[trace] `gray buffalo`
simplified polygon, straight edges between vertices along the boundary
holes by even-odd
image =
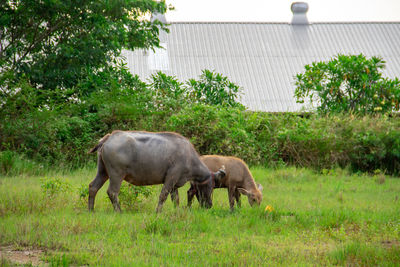
[[[110,134],[105,135],[94,148],[92,148],[88,153],[98,152],[98,170],[96,176],[89,186],[89,195],[88,206],[90,211],[93,211],[95,197],[98,191],[109,178],[110,181],[107,193],[113,205],[115,211],[121,211],[118,198],[121,184],[123,180],[137,186],[163,184],[156,211],[160,212],[165,201],[170,193],[173,202],[178,206],[179,202],[178,188],[182,186],[188,181],[194,181],[201,184],[206,188],[204,195],[209,208],[212,204],[211,195],[213,187],[213,178],[218,180],[224,177],[225,173],[222,169],[214,173],[210,171],[200,159],[192,144],[185,138],[177,133],[167,132],[161,132],[157,133],[140,131],[115,131]]]

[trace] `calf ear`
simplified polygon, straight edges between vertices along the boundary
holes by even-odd
[[[223,164],[222,167],[215,173],[215,177],[217,181],[218,181],[226,176],[225,166]]]
[[[251,192],[243,188],[237,188],[237,189],[240,193],[244,195],[249,196],[251,195]]]
[[[262,193],[263,187],[261,184],[257,183],[257,187]]]

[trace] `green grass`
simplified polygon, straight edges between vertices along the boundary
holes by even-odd
[[[192,209],[185,208],[187,185],[180,189],[180,207],[176,209],[168,198],[160,215],[155,212],[161,186],[152,186],[152,195],[119,214],[115,214],[106,193],[107,182],[97,194],[94,213],[87,213],[87,202],[79,198],[83,185],[88,185],[95,175],[95,169],[85,169],[65,174],[54,173],[39,177],[21,176],[0,178],[0,246],[12,246],[16,249],[39,248],[44,251],[43,260],[53,266],[83,265],[98,266],[209,266],[327,265],[394,266],[400,265],[400,179],[378,174],[374,176],[348,174],[345,170],[325,171],[321,174],[306,169],[284,168],[276,170],[260,168],[251,168],[254,178],[264,186],[264,198],[260,207],[250,208],[246,198],[242,195],[242,208],[230,213],[226,189],[215,189],[213,208],[208,210],[200,209],[196,201]],[[47,180],[62,180],[61,186],[49,190]],[[271,212],[263,211],[268,204],[275,209]]]

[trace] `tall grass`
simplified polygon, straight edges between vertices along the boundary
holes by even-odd
[[[180,191],[181,207],[175,208],[171,201],[167,201],[161,214],[155,214],[160,186],[149,187],[151,193],[149,198],[142,198],[133,209],[126,209],[120,214],[115,213],[106,193],[107,182],[97,195],[94,213],[87,213],[87,203],[80,198],[80,188],[91,181],[95,175],[95,169],[84,169],[68,173],[57,173],[44,176],[14,176],[0,178],[0,245],[11,245],[18,249],[41,248],[45,251],[41,259],[53,266],[83,265],[98,266],[158,265],[165,266],[201,266],[316,265],[395,265],[399,263],[400,247],[400,220],[398,215],[400,211],[400,179],[387,176],[382,180],[379,174],[372,176],[350,174],[342,169],[328,170],[321,173],[305,169],[293,168],[267,169],[256,167],[251,170],[256,180],[264,186],[264,198],[260,207],[251,208],[242,195],[242,207],[230,213],[226,189],[216,189],[213,198],[214,206],[210,209],[201,209],[196,202],[191,209],[185,208],[187,184]],[[63,185],[68,185],[69,189],[49,194],[43,185],[51,179],[59,179]],[[273,211],[264,211],[268,204]]]

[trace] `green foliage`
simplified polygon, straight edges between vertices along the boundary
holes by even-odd
[[[398,132],[400,126],[398,118],[380,117],[365,117],[361,118],[342,115],[337,116],[300,118],[286,116],[291,120],[284,120],[285,126],[279,129],[277,134],[278,150],[282,159],[286,162],[300,166],[313,166],[314,168],[321,169],[325,168],[329,169],[336,165],[343,167],[350,166],[354,171],[358,170],[372,172],[377,169],[383,170],[389,173],[399,173],[400,167],[398,163],[399,157],[399,142],[396,140],[399,136]]]
[[[230,107],[243,107],[243,105],[238,102],[241,91],[240,87],[232,82],[226,77],[221,74],[208,70],[203,70],[198,80],[193,79],[189,79],[187,83],[189,87],[190,95],[192,98],[196,99],[198,103],[204,103],[210,105],[220,105]]]
[[[81,185],[78,189],[79,198],[81,201],[85,201],[85,203],[88,199],[89,195],[89,188],[87,184],[85,183],[86,184],[81,184]]]
[[[382,70],[386,61],[378,57],[374,57],[367,59],[363,54],[359,55],[339,55],[327,62],[315,62],[311,65],[305,65],[305,72],[297,75],[295,84],[296,84],[295,96],[298,102],[303,103],[308,97],[311,102],[317,102],[317,110],[322,113],[334,113],[349,112],[361,114],[374,114],[378,113],[382,114],[389,113],[395,110],[399,111],[400,91],[400,81],[396,78],[393,80],[382,77]]]
[[[209,106],[201,104],[194,104],[183,109],[179,112],[171,116],[167,122],[168,130],[178,132],[190,139],[200,154],[211,154],[234,155],[240,157],[247,162],[251,164],[260,163],[265,163],[270,154],[263,154],[269,148],[263,149],[257,141],[257,133],[252,131],[251,124],[247,124],[247,118],[254,118],[248,113],[243,112],[241,108],[221,108],[217,106]]]
[[[172,229],[171,224],[169,221],[160,218],[154,217],[155,218],[151,218],[147,221],[144,229],[147,234],[155,235],[159,234],[166,237],[171,236]]]
[[[42,181],[41,186],[42,191],[46,196],[50,198],[54,198],[56,195],[70,191],[71,187],[71,185],[66,181],[59,178],[44,178],[40,180]]]
[[[135,208],[136,207],[135,205],[141,201],[140,197],[148,198],[151,194],[152,192],[149,186],[137,186],[127,183],[123,183],[121,186],[119,196],[118,196],[123,209],[131,210]]]
[[[46,170],[43,165],[36,162],[30,159],[27,159],[27,157],[14,151],[6,150],[4,151],[0,151],[0,175],[4,175],[6,176],[26,174],[33,175],[38,175],[43,174]]]
[[[115,0],[107,1],[70,0],[66,1],[49,1],[27,0],[25,1],[3,1],[0,5],[1,34],[0,65],[2,72],[0,76],[0,86],[7,89],[10,95],[15,93],[13,84],[26,77],[30,84],[41,91],[38,95],[46,100],[56,99],[61,103],[77,94],[86,92],[79,92],[74,89],[80,80],[88,76],[95,75],[103,69],[118,65],[118,58],[122,49],[150,48],[159,47],[158,35],[160,30],[168,31],[164,24],[157,20],[151,21],[144,19],[146,15],[157,12],[165,13],[167,9],[165,2],[148,0],[140,1]]]
[[[50,105],[40,106],[47,101],[37,100],[36,90],[26,82],[18,84],[19,91],[11,96],[5,98],[0,114],[2,121],[0,125],[0,131],[2,138],[0,149],[15,151],[48,166],[57,163],[58,167],[67,168],[80,166],[84,165],[88,158],[86,151],[97,140],[106,133],[115,129],[132,130],[162,131],[171,128],[166,124],[170,116],[193,103],[188,96],[189,90],[174,77],[160,73],[154,74],[149,84],[142,82],[138,76],[132,76],[127,69],[122,66],[118,68],[106,68],[96,74],[91,74],[80,80],[73,91],[91,93],[80,100],[83,95],[76,95],[75,101],[68,101],[62,104],[46,102]]]
[[[127,183],[122,183],[120,190],[119,196],[119,200],[123,210],[134,210],[137,208],[137,204],[141,202],[142,200],[150,197],[152,193],[151,187],[147,186],[137,186]],[[81,204],[86,207],[89,195],[89,189],[87,183],[81,184],[77,191],[79,195],[80,203]],[[108,195],[107,198],[108,200]]]
[[[178,81],[176,77],[170,76],[167,75],[161,72],[157,72],[156,74],[152,74],[151,77],[152,82],[150,84],[155,93],[160,100],[167,98],[180,99],[184,96],[185,92],[185,88],[183,87],[182,83]]]
[[[142,91],[146,88],[146,84],[140,80],[138,76],[133,76],[129,71],[125,64],[120,63],[116,66],[109,66],[105,68],[94,73],[90,73],[86,76],[79,80],[73,89],[79,94],[75,97],[87,97],[97,93],[110,92],[117,90],[127,90],[127,94],[131,93],[133,90]]]
[[[400,126],[399,117],[395,116],[390,117],[384,116],[365,117],[340,115],[322,116],[302,114],[272,114],[261,112],[251,112],[244,110],[242,104],[235,105],[239,91],[227,90],[227,80],[221,75],[205,70],[199,80],[182,83],[175,77],[160,73],[153,74],[149,83],[142,82],[137,76],[132,76],[123,65],[118,68],[107,68],[79,80],[74,90],[89,93],[80,100],[70,101],[63,104],[52,104],[40,107],[39,103],[43,103],[36,91],[27,81],[16,84],[18,91],[3,100],[0,112],[0,140],[0,173],[6,175],[22,173],[38,174],[46,169],[68,169],[83,166],[93,161],[95,157],[86,153],[104,135],[116,129],[124,130],[175,131],[189,138],[200,154],[217,154],[238,156],[250,165],[282,166],[287,165],[306,166],[318,169],[330,169],[336,166],[349,167],[355,171],[373,172],[378,169],[385,173],[400,174]],[[199,88],[189,87],[190,82]],[[198,91],[198,97],[192,95]]]
[[[188,137],[200,154],[214,154],[231,155],[239,157],[249,164],[273,166],[291,165],[312,167],[320,170],[333,168],[336,166],[349,167],[355,172],[360,171],[373,172],[378,169],[385,173],[400,174],[400,121],[398,117],[377,116],[371,117],[359,117],[340,115],[323,117],[317,116],[302,117],[295,114],[272,114],[256,112],[247,112],[237,108],[223,108],[198,104],[184,106],[175,112],[167,111],[150,111],[143,106],[128,105],[140,95],[130,94],[124,95],[124,91],[108,92],[110,102],[103,105],[93,102],[89,105],[97,109],[97,113],[87,113],[82,117],[64,115],[58,112],[43,111],[26,114],[17,120],[6,119],[1,129],[3,151],[0,154],[0,170],[3,175],[23,173],[38,174],[46,169],[75,168],[94,161],[95,157],[86,153],[104,134],[116,129],[159,131],[174,131]],[[112,101],[113,97],[118,99],[119,105]]]
[[[17,157],[17,155],[12,151],[3,151],[1,152],[0,153],[0,164],[1,172],[7,175],[13,168],[15,164],[15,157]]]
[[[361,118],[342,115],[324,117],[312,116],[306,118],[293,114],[274,114],[242,112],[238,109],[222,109],[201,105],[195,105],[183,109],[168,120],[169,130],[179,132],[190,139],[200,154],[211,154],[234,155],[243,159],[249,164],[260,164],[274,166],[285,164],[310,167],[318,169],[330,169],[336,166],[349,167],[355,171],[363,171],[372,172],[378,169],[388,173],[399,174],[400,146],[399,140],[400,124],[399,117],[365,117]]]
[[[168,116],[172,113],[177,111],[187,104],[187,94],[186,89],[181,82],[178,81],[176,77],[167,75],[161,72],[156,73],[151,75],[151,78],[149,86],[154,95],[153,98],[154,108],[157,114],[163,116]]]
[[[50,259],[50,266],[53,267],[58,267],[60,266],[67,267],[71,265],[69,260],[65,254],[62,254],[62,256],[57,256]]]
[[[58,161],[60,167],[70,167],[77,164],[82,164],[86,159],[85,153],[87,149],[87,143],[91,141],[94,135],[93,134],[92,126],[89,121],[77,116],[69,116],[57,111],[31,111],[33,112],[23,114],[16,119],[12,116],[5,117],[0,128],[2,135],[3,147],[8,148],[21,154],[25,154],[29,158],[42,162],[44,166]],[[70,164],[72,160],[74,163]]]

